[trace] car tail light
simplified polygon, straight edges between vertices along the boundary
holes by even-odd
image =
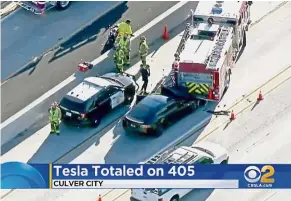
[[[173,63],[173,68],[174,70],[178,70],[179,66],[179,61],[178,63],[177,61]]]
[[[158,201],[163,201],[163,198],[159,198]]]

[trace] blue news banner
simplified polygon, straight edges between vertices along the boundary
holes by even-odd
[[[164,165],[158,164],[154,165],[126,164],[121,165],[113,164],[27,164],[19,162],[10,162],[1,164],[1,189],[37,189],[60,188],[155,188],[195,188],[224,188],[246,188],[291,189],[291,164],[239,164],[217,165]]]

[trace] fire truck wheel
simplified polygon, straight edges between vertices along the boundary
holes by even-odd
[[[229,87],[231,78],[231,72],[230,69],[227,73],[227,74],[226,87],[225,85],[226,91]]]
[[[58,1],[57,4],[57,9],[60,10],[64,10],[68,8],[70,6],[71,2],[69,1]]]
[[[243,35],[243,47],[247,46],[246,45],[246,32],[244,30]]]
[[[179,196],[178,195],[174,195],[176,196],[172,197],[170,201],[179,201]]]
[[[248,31],[249,27],[249,25],[248,23],[245,27],[245,31]]]

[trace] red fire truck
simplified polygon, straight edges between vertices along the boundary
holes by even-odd
[[[17,1],[18,5],[25,9],[34,13],[35,14],[44,14],[45,12],[46,11],[51,9],[52,8],[56,8],[59,10],[63,10],[67,9],[70,5],[71,2],[69,1]]]
[[[231,69],[234,65],[236,60],[246,44],[246,32],[250,23],[250,9],[251,2],[241,1],[215,1],[217,2],[201,1],[194,12],[192,25],[188,23],[176,52],[171,74],[166,79],[162,86],[162,91],[170,91],[179,94],[187,94],[187,96],[210,101],[220,101],[230,82]]]

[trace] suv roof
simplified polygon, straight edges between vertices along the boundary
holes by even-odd
[[[175,147],[159,155],[157,155],[152,158],[145,163],[148,164],[192,164],[199,160],[200,160],[200,158],[206,155],[208,155],[201,152],[202,151],[189,147],[184,146],[177,148]]]
[[[85,79],[84,80],[84,81],[75,87],[75,88],[68,92],[66,96],[69,98],[72,97],[81,101],[85,101],[87,100],[107,86],[112,84],[110,82],[101,78],[90,77]]]

